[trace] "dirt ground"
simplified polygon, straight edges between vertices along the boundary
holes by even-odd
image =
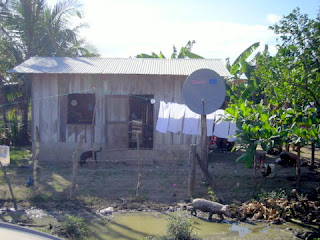
[[[27,206],[41,205],[41,207],[54,208],[58,206],[62,208],[75,207],[86,207],[96,210],[111,206],[120,209],[132,208],[136,209],[151,208],[165,208],[171,204],[189,199],[188,192],[188,181],[189,167],[188,158],[173,162],[168,165],[151,165],[142,167],[142,183],[140,191],[140,202],[136,202],[136,188],[138,176],[138,166],[132,165],[122,161],[109,162],[101,161],[96,164],[91,163],[79,168],[74,201],[68,202],[69,190],[71,184],[72,168],[71,164],[41,162],[39,174],[40,184],[40,194],[35,195],[32,187],[25,187],[24,185],[28,176],[32,176],[32,168],[27,160],[16,166],[11,166],[7,168],[15,195],[20,205]],[[295,167],[277,167],[270,177],[264,178],[258,171],[258,178],[257,190],[251,194],[255,183],[252,168],[246,168],[243,163],[238,163],[234,161],[242,152],[214,152],[211,156],[209,164],[209,171],[224,198],[226,203],[239,204],[258,196],[262,190],[267,191],[282,189],[289,193],[295,186]],[[300,188],[303,193],[310,193],[319,185],[319,169],[311,170],[307,167],[302,167]],[[203,175],[198,165],[197,167],[196,189],[195,197],[208,197],[208,186],[203,181]],[[10,193],[2,177],[0,183],[0,207],[10,204]],[[303,148],[302,158],[308,162],[310,156],[310,148]],[[268,155],[266,162],[273,163],[277,156]],[[316,155],[316,166],[320,164],[320,152],[317,148]]]

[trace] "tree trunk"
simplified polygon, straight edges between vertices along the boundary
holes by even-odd
[[[298,143],[297,146],[297,155],[296,170],[296,189],[298,190],[300,186],[301,170],[300,166],[301,164],[300,158],[301,152],[301,143]]]

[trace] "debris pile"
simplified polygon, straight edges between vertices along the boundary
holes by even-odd
[[[249,218],[253,220],[265,220],[269,221],[273,223],[283,223],[292,219],[297,219],[303,222],[308,223],[320,225],[320,201],[310,201],[306,199],[296,200],[289,200],[285,198],[274,199],[270,198],[266,198],[259,201],[253,201],[246,203],[239,207],[241,219],[245,218]],[[239,216],[239,212],[237,215]]]

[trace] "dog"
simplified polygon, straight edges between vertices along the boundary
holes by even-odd
[[[102,147],[101,146],[99,150],[92,150],[84,152],[80,155],[79,165],[81,166],[87,163],[87,160],[91,158],[97,163],[97,153],[102,151]]]

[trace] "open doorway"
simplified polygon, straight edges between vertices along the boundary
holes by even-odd
[[[140,148],[143,149],[153,149],[153,105],[150,101],[153,97],[153,95],[133,95],[129,97],[129,148],[137,148],[137,136],[139,136]]]

